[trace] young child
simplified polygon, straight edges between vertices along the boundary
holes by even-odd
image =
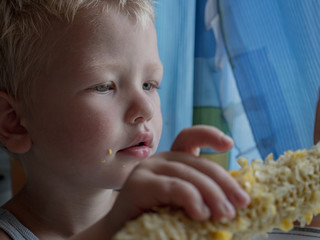
[[[206,219],[233,218],[235,209],[246,206],[250,201],[245,193],[228,173],[212,162],[197,157],[200,147],[208,146],[221,151],[228,150],[234,142],[214,127],[199,126],[186,129],[179,134],[169,152],[155,154],[160,138],[162,127],[159,96],[157,90],[162,79],[163,68],[158,54],[156,32],[153,22],[154,14],[151,0],[67,0],[13,0],[0,2],[0,27],[1,31],[0,54],[0,140],[6,150],[23,165],[27,179],[25,187],[0,209],[0,239],[109,239],[127,221],[156,206],[171,205],[184,208],[191,218],[202,220]]]

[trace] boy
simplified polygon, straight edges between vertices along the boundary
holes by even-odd
[[[155,28],[153,24],[152,0],[110,0],[106,1],[90,0],[48,0],[44,1],[28,0],[0,1],[1,26],[0,65],[1,78],[0,107],[0,139],[6,150],[23,164],[28,181],[23,189],[0,209],[0,239],[109,239],[128,220],[153,207],[168,204],[184,208],[190,217],[201,220],[209,218],[233,218],[234,208],[245,207],[249,201],[248,196],[228,174],[215,164],[197,157],[199,147],[208,146],[221,151],[229,149],[234,143],[215,128],[200,126],[184,130],[177,138],[170,152],[154,154],[159,142],[162,126],[159,97],[157,91],[162,78],[162,66],[158,54]],[[119,196],[114,189],[121,189]]]

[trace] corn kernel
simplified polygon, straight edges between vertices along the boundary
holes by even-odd
[[[240,172],[239,170],[233,170],[228,172],[230,173],[233,178],[234,176],[234,178],[238,176]]]
[[[239,165],[243,168],[247,166],[248,166],[248,160],[245,158],[239,158],[237,161]]]
[[[286,220],[284,220],[279,227],[280,230],[284,231],[288,231],[293,228],[293,224],[292,221]]]
[[[270,161],[271,161],[275,158],[273,158],[273,154],[271,153],[268,155],[267,156],[265,160]]]
[[[108,149],[108,155],[111,155],[112,154],[112,150],[110,149]]]
[[[305,219],[305,220],[307,223],[308,224],[312,221],[313,215],[312,213],[307,213],[307,215],[306,213],[304,217]]]
[[[230,232],[221,230],[222,231],[213,232],[211,235],[212,239],[217,240],[230,240],[232,238],[232,234]]]

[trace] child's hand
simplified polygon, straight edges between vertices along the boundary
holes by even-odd
[[[117,223],[122,224],[127,221],[154,207],[168,205],[182,207],[191,218],[199,220],[204,220],[210,218],[218,220],[222,218],[233,218],[235,214],[235,208],[239,208],[247,206],[250,200],[248,196],[230,175],[230,174],[217,164],[205,159],[198,157],[199,147],[211,147],[221,151],[229,149],[234,143],[220,131],[212,127],[199,126],[186,129],[180,133],[172,147],[172,151],[158,154],[141,162],[134,170],[123,187],[113,208],[108,215],[113,220],[113,224]],[[115,229],[122,227],[114,225]]]

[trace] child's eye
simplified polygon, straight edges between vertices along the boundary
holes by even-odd
[[[154,89],[159,89],[159,87],[157,83],[147,82],[148,83],[144,83],[143,86],[143,90],[150,91]]]
[[[94,87],[94,90],[100,93],[103,93],[108,92],[114,89],[114,85],[111,83],[106,83],[104,84],[98,85]]]

